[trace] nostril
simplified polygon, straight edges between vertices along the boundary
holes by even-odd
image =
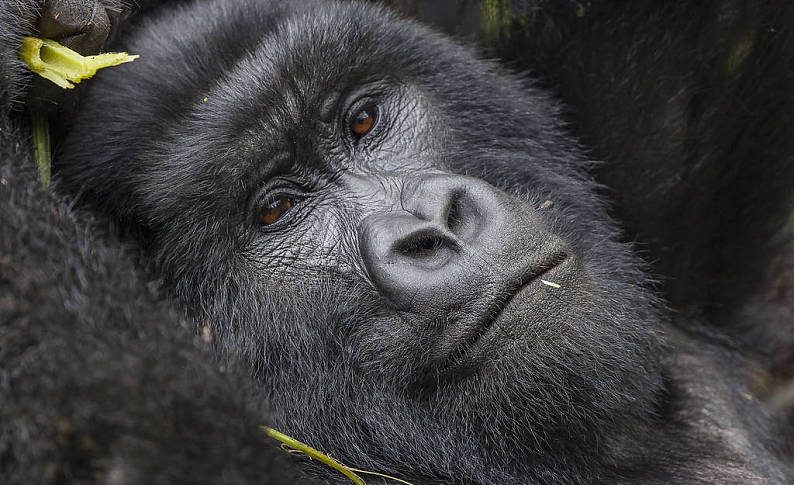
[[[395,243],[394,250],[402,256],[413,258],[426,258],[431,257],[445,250],[457,250],[458,245],[454,240],[433,230],[429,231],[420,231],[403,238]]]
[[[407,242],[401,245],[398,250],[401,254],[406,255],[424,256],[442,247],[442,243],[438,239],[432,238],[422,238],[417,240]]]
[[[445,210],[446,214],[445,221],[446,226],[452,233],[457,234],[462,221],[462,216],[461,203],[463,194],[459,191],[455,191],[450,194]]]
[[[459,240],[469,242],[475,235],[478,231],[478,227],[482,224],[482,217],[477,203],[464,188],[450,192],[445,209],[445,214],[444,223],[447,229]]]

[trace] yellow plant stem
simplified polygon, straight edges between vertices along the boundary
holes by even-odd
[[[135,60],[140,56],[123,53],[107,53],[91,56],[84,56],[52,40],[29,37],[24,37],[19,50],[19,57],[28,67],[32,71],[65,89],[73,88],[74,84],[91,77],[100,69],[117,65]]]

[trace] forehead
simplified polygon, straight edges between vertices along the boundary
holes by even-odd
[[[255,138],[263,149],[270,142],[277,142],[292,130],[307,130],[319,118],[326,118],[343,107],[345,102],[358,95],[399,94],[409,86],[412,91],[424,80],[420,70],[435,61],[425,54],[427,47],[416,25],[398,19],[384,10],[367,4],[326,2],[313,9],[297,9],[282,18],[213,82],[205,102],[197,105],[188,120],[197,122],[199,128],[210,137],[216,137],[235,144],[249,145]]]
[[[356,2],[296,3],[262,27],[261,10],[273,7],[266,2],[251,3],[254,12],[235,5],[240,10],[227,20],[222,36],[212,24],[203,25],[204,32],[191,32],[194,39],[206,36],[207,62],[223,62],[217,58],[232,50],[235,58],[225,60],[225,66],[202,69],[194,57],[185,63],[190,71],[173,91],[182,92],[184,115],[165,130],[164,142],[156,141],[159,162],[152,163],[152,170],[168,170],[177,165],[186,183],[202,180],[244,180],[252,169],[305,138],[305,150],[317,141],[312,135],[323,110],[338,113],[346,101],[360,94],[387,93],[398,97],[423,77],[416,72],[432,60],[423,56],[426,45],[416,25],[402,21],[380,8]],[[224,184],[208,184],[207,196]],[[249,30],[258,28],[266,30],[253,36]],[[161,95],[165,103],[171,95]]]
[[[359,91],[379,86],[395,96],[408,92],[432,104],[434,112],[445,113],[444,105],[484,97],[473,94],[475,86],[489,86],[487,105],[494,105],[491,84],[475,78],[482,69],[469,51],[411,21],[400,19],[382,8],[361,2],[264,2],[249,0],[219,2],[226,10],[217,10],[212,2],[182,13],[191,16],[188,23],[175,14],[165,20],[194,26],[177,32],[173,25],[153,25],[142,39],[150,49],[142,58],[155,61],[150,65],[167,67],[156,74],[169,79],[153,81],[154,77],[139,69],[132,76],[145,77],[145,82],[127,84],[147,87],[146,106],[132,109],[173,113],[163,118],[175,120],[153,135],[158,160],[150,164],[155,171],[178,165],[187,180],[194,176],[208,179],[223,175],[239,181],[251,166],[286,148],[283,143],[301,143],[300,135],[310,135],[323,109],[339,112],[340,104]],[[163,52],[163,38],[179,48]],[[144,151],[153,143],[144,139],[137,150]],[[306,149],[317,140],[307,136]],[[456,86],[466,86],[465,97]],[[455,118],[457,125],[466,120]]]
[[[415,66],[434,62],[425,56],[417,35],[407,35],[414,26],[403,22],[381,9],[356,3],[324,3],[322,7],[308,11],[298,10],[285,17],[228,71],[223,82],[217,84],[218,94],[228,98],[237,105],[254,104],[265,109],[287,107],[296,112],[309,107],[323,106],[331,94],[343,95],[363,85],[390,80],[394,83],[410,82],[419,78],[414,71]]]

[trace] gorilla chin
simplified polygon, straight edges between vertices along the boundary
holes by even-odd
[[[56,161],[61,187],[107,215],[137,242],[150,269],[197,321],[209,321],[216,350],[246,359],[274,414],[274,426],[345,462],[420,483],[617,483],[632,470],[655,467],[648,437],[656,435],[668,461],[667,446],[690,450],[666,422],[667,388],[662,386],[663,313],[649,290],[642,264],[620,238],[587,171],[592,164],[562,127],[557,107],[546,94],[446,38],[376,7],[358,2],[268,2],[219,0],[161,9],[141,18],[115,49],[140,54],[139,61],[98,75],[86,94],[82,111]]]

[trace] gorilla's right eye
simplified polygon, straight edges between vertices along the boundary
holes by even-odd
[[[357,139],[359,139],[371,131],[377,120],[378,111],[376,106],[372,105],[367,105],[359,110],[352,118],[350,124],[350,129],[353,135]]]
[[[287,195],[282,195],[267,202],[261,210],[260,216],[260,220],[263,225],[269,225],[275,223],[295,205],[295,200]]]

